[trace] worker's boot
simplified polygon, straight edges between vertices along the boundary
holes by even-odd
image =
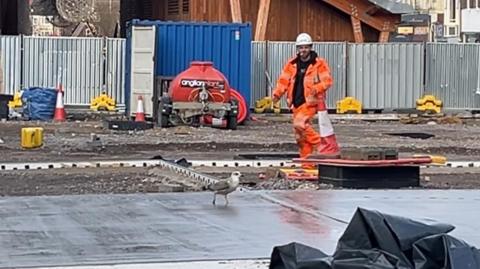
[[[297,143],[299,147],[300,158],[303,159],[308,159],[309,157],[312,153],[313,150],[314,152],[314,147],[308,143],[303,140],[297,140]],[[315,165],[307,163],[302,163],[301,168],[304,169],[315,169],[316,167]]]
[[[316,169],[316,165],[307,163],[302,163],[301,168],[307,170],[309,170]]]

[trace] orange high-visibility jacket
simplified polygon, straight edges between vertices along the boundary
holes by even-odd
[[[324,58],[316,57],[314,61],[309,65],[304,78],[304,93],[306,104],[309,106],[318,106],[320,100],[324,97],[327,90],[333,83],[333,81],[328,64]],[[286,91],[287,94],[287,102],[289,107],[292,107],[293,89],[294,87],[297,69],[297,57],[296,57],[289,60],[283,69],[283,71],[278,80],[277,85],[273,93],[273,97],[280,99]]]

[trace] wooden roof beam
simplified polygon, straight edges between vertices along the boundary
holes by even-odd
[[[375,5],[371,5],[366,11],[367,14],[371,16],[374,16],[377,12],[381,10],[381,8],[379,6]]]
[[[255,32],[255,36],[254,40],[259,41],[264,41],[266,37],[266,33],[269,15],[270,5],[270,0],[260,0],[257,19]]]
[[[379,41],[380,43],[384,43],[388,42],[390,34],[390,32],[384,32],[386,31],[382,32],[381,32],[379,37]]]
[[[240,23],[242,22],[242,18],[241,9],[240,0],[230,0],[230,6],[232,18],[232,22],[235,23]]]
[[[352,27],[354,35],[355,43],[362,43],[364,42],[364,38],[362,29],[361,25],[361,21],[356,18],[352,16],[351,15],[351,19]]]

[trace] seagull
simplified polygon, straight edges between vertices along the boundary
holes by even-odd
[[[227,196],[230,193],[236,190],[236,189],[239,185],[240,181],[241,173],[237,171],[234,171],[228,179],[219,181],[208,186],[207,185],[207,189],[214,192],[214,198],[212,203],[215,205],[216,201],[216,196],[217,194],[224,195],[226,203],[227,206],[229,202]]]

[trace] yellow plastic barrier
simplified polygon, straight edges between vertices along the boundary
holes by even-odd
[[[352,97],[345,97],[345,98],[339,101],[337,101],[337,105],[336,112],[339,114],[343,114],[353,112],[360,114],[362,113],[362,103],[354,98]]]
[[[22,105],[21,94],[18,92],[16,92],[14,96],[14,97],[13,101],[9,101],[8,106],[9,108],[13,109],[15,108],[22,107]]]
[[[272,99],[269,97],[265,97],[261,99],[256,101],[255,103],[255,107],[254,109],[255,113],[270,113],[272,112],[278,114],[281,112],[279,102],[276,103],[272,105]],[[273,112],[272,110],[273,107]]]
[[[102,94],[92,100],[90,107],[93,111],[105,110],[110,111],[115,111],[116,109],[116,104],[115,100],[104,93],[102,93]]]
[[[416,109],[420,111],[430,112],[441,113],[442,101],[436,98],[435,96],[431,95],[426,95],[416,101],[417,106]]]

